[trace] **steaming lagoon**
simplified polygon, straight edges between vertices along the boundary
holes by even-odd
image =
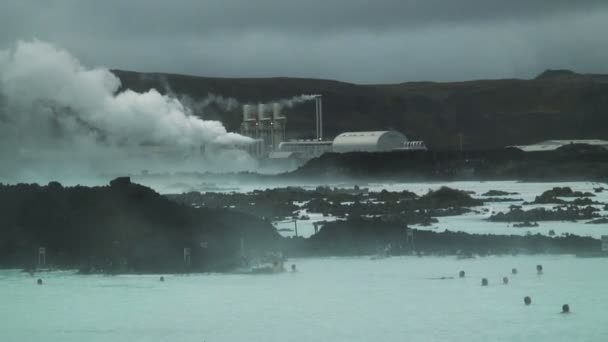
[[[296,273],[257,276],[213,274],[165,275],[166,282],[159,282],[159,275],[82,276],[69,272],[40,273],[33,277],[19,271],[0,271],[0,290],[3,306],[0,312],[0,329],[3,341],[116,341],[197,341],[369,341],[374,339],[390,341],[606,341],[608,337],[608,286],[608,258],[586,259],[571,256],[503,256],[460,260],[444,257],[395,257],[378,260],[367,258],[292,259],[299,269]],[[564,303],[569,303],[573,313],[565,315],[559,313]],[[544,265],[544,275],[536,275],[536,264]],[[480,287],[481,277],[489,278],[489,287]],[[523,305],[524,295],[532,298],[532,306]],[[500,283],[503,276],[511,278],[508,286]],[[44,278],[44,285],[36,286],[36,277]],[[464,279],[457,278],[460,270],[467,272]],[[520,270],[517,275],[510,275],[512,267]]]
[[[260,341],[369,341],[373,339],[394,341],[608,341],[608,285],[608,258],[579,258],[569,255],[479,257],[460,260],[453,257],[393,257],[377,260],[367,257],[290,259],[287,264],[296,263],[298,271],[275,275],[242,275],[218,274],[164,275],[166,282],[159,282],[159,275],[83,276],[71,271],[37,273],[34,277],[18,270],[0,270],[0,293],[3,308],[0,312],[0,336],[2,341]],[[605,225],[589,225],[584,222],[541,222],[539,228],[521,229],[486,221],[487,213],[474,213],[453,217],[441,217],[433,227],[414,227],[418,229],[462,230],[472,233],[515,234],[537,233],[546,234],[552,229],[558,234],[569,233],[598,237],[607,234]],[[421,194],[444,185],[480,194],[491,189],[519,192],[514,197],[528,202],[544,191],[556,186],[569,186],[578,191],[591,191],[599,184],[586,182],[551,183],[487,182],[456,182],[452,183],[423,183],[367,184],[370,190],[409,190]],[[300,234],[313,234],[311,222],[328,218],[312,216],[310,221],[299,223]],[[490,211],[505,211],[516,202],[492,203]],[[560,315],[561,305],[570,304],[572,314]],[[593,199],[608,203],[608,193],[602,192]],[[535,267],[543,264],[545,274],[538,276]],[[525,296],[533,298],[529,308],[522,303]],[[483,277],[489,279],[489,287],[479,286]],[[508,286],[501,283],[504,276],[511,278]],[[467,272],[464,279],[457,278],[460,270]],[[44,279],[43,286],[36,285],[36,278]],[[512,267],[520,270],[517,275],[510,275]],[[249,191],[248,186],[240,186],[237,191]]]

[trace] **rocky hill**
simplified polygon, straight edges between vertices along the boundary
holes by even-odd
[[[438,180],[443,181],[466,180],[511,180],[534,181],[591,181],[606,182],[608,173],[608,151],[602,148],[581,144],[572,144],[552,151],[534,152],[524,152],[514,148],[508,148],[480,151],[465,151],[461,153],[457,151],[397,151],[382,153],[355,152],[351,153],[327,153],[318,158],[312,159],[295,171],[280,176],[286,179],[300,180],[304,179],[345,180],[349,179],[363,181],[419,181]]]
[[[111,182],[111,186],[97,187],[64,187],[55,181],[44,187],[34,184],[0,185],[0,267],[34,267],[37,261],[38,247],[47,248],[47,261],[49,266],[60,268],[78,268],[86,272],[166,272],[220,270],[229,269],[237,264],[241,255],[241,238],[246,244],[247,252],[264,252],[276,244],[280,237],[270,223],[248,215],[223,209],[197,208],[178,204],[145,187],[130,182],[129,178],[120,178]],[[191,262],[189,268],[184,262],[184,248],[191,248]]]
[[[484,149],[516,144],[525,144],[547,139],[608,138],[608,75],[579,74],[564,70],[549,70],[531,80],[511,79],[440,83],[432,82],[413,82],[394,84],[361,85],[328,80],[287,78],[245,79],[212,78],[181,75],[117,71],[124,87],[142,91],[155,88],[162,92],[171,91],[180,95],[186,95],[195,100],[203,100],[209,93],[235,98],[243,102],[264,102],[309,93],[323,93],[325,136],[332,137],[344,131],[396,129],[403,132],[412,140],[422,139],[436,149],[454,149],[458,144],[459,134],[463,135],[464,149]],[[288,137],[293,138],[313,137],[314,132],[314,103],[306,103],[285,111],[288,117]],[[237,107],[227,112],[210,108],[205,111],[204,118],[221,120],[230,131],[237,131],[241,120],[241,110]]]

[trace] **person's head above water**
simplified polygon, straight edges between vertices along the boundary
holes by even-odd
[[[524,299],[525,306],[526,305],[530,305],[531,303],[531,298],[529,296],[525,296]]]
[[[481,283],[482,286],[487,286],[488,284],[488,282],[487,278],[482,278]]]
[[[513,274],[517,274],[518,272],[517,268],[513,268],[511,272]]]
[[[543,266],[541,265],[537,265],[536,268],[538,274],[539,272],[539,274],[543,272]]]
[[[564,304],[562,307],[562,312],[560,312],[565,314],[567,313],[570,313],[570,308],[568,304]]]
[[[459,273],[459,277],[462,278],[466,277],[465,276],[465,271],[461,270]]]

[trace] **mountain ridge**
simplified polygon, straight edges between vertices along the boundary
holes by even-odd
[[[378,130],[393,129],[403,132],[412,140],[423,140],[434,149],[456,149],[462,133],[464,147],[470,150],[496,148],[518,144],[526,144],[548,139],[580,139],[585,138],[608,139],[608,75],[596,74],[581,74],[566,70],[548,70],[531,79],[506,79],[451,82],[407,82],[391,84],[357,84],[331,80],[283,77],[261,78],[222,78],[160,73],[142,73],[120,70],[112,70],[122,81],[122,89],[145,91],[154,88],[163,93],[170,92],[200,101],[211,94],[234,98],[243,103],[269,102],[308,93],[319,93],[323,95],[325,136],[330,138],[344,131]],[[287,138],[311,138],[314,134],[314,104],[309,102],[285,110],[288,120]],[[230,131],[238,131],[242,115],[240,107],[225,111],[210,106],[203,112],[194,113],[206,119],[220,120]]]

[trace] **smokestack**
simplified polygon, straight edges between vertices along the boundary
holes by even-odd
[[[273,105],[273,119],[276,120],[284,119],[281,112],[282,110],[281,104],[277,102],[276,101]]]
[[[258,107],[258,120],[261,121],[265,120],[267,121],[272,119],[272,114],[270,106],[269,106],[266,104],[259,104]]]
[[[244,104],[246,105],[243,105],[243,121],[248,121],[254,119],[252,113],[253,115],[253,109],[251,105],[248,104]]]
[[[265,105],[266,104],[261,103],[259,104],[258,105],[258,120],[262,120],[264,119]]]
[[[322,95],[315,95],[316,113],[316,118],[317,140],[322,142],[323,138],[323,123],[322,102]]]

